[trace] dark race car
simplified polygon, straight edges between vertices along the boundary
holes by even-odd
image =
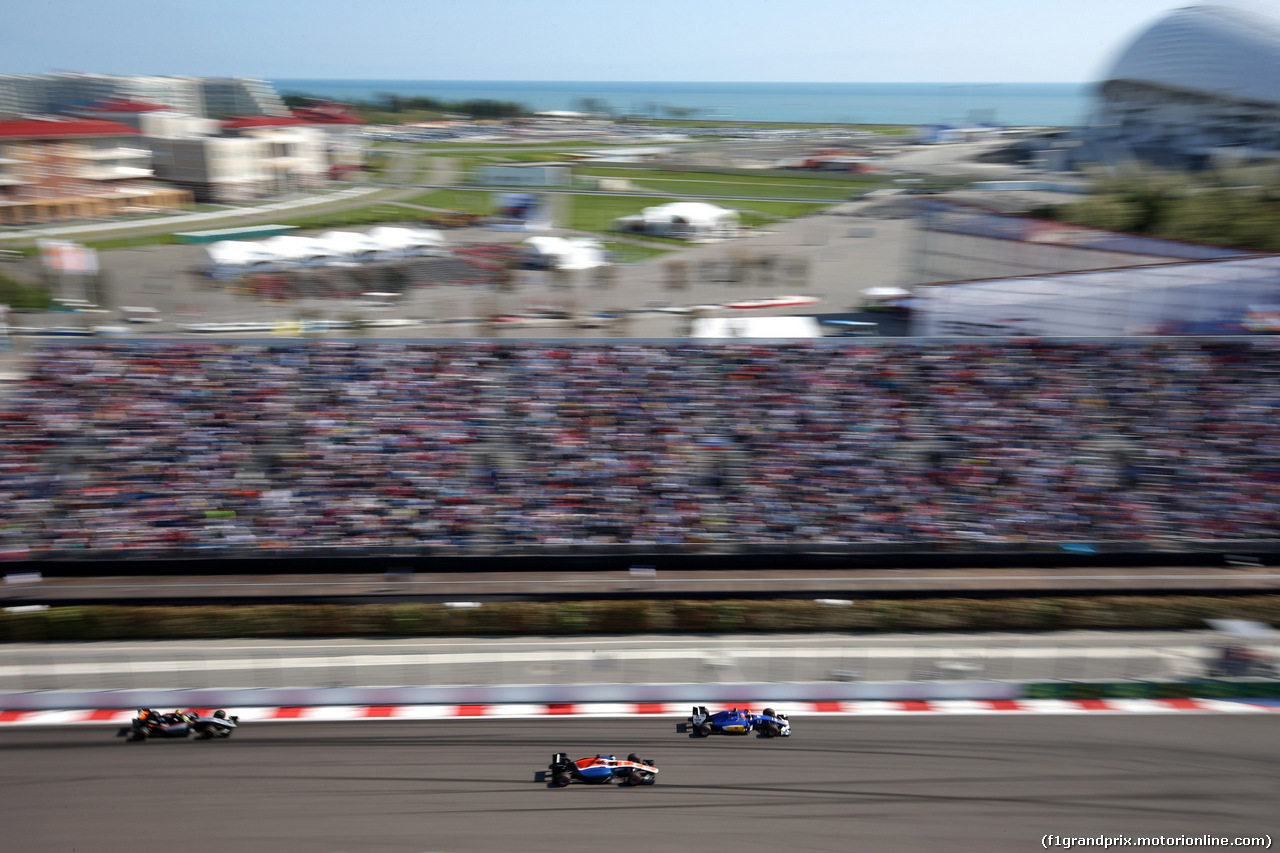
[[[1233,677],[1247,677],[1270,678],[1280,677],[1280,666],[1262,653],[1248,646],[1230,643],[1215,647],[1213,656],[1206,666],[1206,673],[1210,678]]]
[[[194,738],[200,740],[229,737],[238,724],[238,716],[228,716],[224,710],[215,710],[211,716],[203,716],[194,711],[163,713],[150,709],[140,709],[130,725],[119,730],[118,735],[130,742],[141,742],[152,738],[169,739],[179,739]]]
[[[1208,619],[1207,623],[1215,630],[1224,635],[1226,639],[1211,649],[1211,655],[1206,665],[1206,675],[1211,678],[1236,677],[1280,678],[1280,660],[1258,648],[1253,644],[1267,644],[1273,649],[1280,638],[1280,632],[1268,624],[1254,621],[1230,619]]]
[[[761,714],[754,714],[749,710],[736,708],[712,713],[704,706],[695,706],[686,723],[677,724],[677,732],[687,733],[696,738],[708,737],[714,734],[745,735],[754,732],[761,738],[787,737],[791,735],[790,723],[786,715],[777,713],[771,708],[765,708]]]
[[[555,753],[547,771],[540,771],[535,774],[535,781],[549,782],[551,787],[566,787],[573,782],[592,784],[608,784],[616,780],[624,787],[655,784],[658,770],[652,760],[642,760],[633,752],[624,760],[612,755],[603,755],[573,760],[565,753]]]

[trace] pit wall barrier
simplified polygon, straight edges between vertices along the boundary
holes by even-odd
[[[57,690],[0,693],[0,711],[210,707],[276,707],[466,705],[586,705],[598,703],[668,703],[751,706],[779,702],[908,701],[1059,699],[1280,699],[1280,680],[1236,679],[1175,682],[983,682],[975,681],[692,684],[429,687],[357,687],[335,688],[145,689],[110,691]]]
[[[110,691],[58,690],[0,693],[0,710],[48,710],[168,707],[357,706],[556,704],[626,703],[747,704],[790,701],[931,700],[959,699],[976,700],[1015,699],[1021,694],[1017,683],[965,682],[802,683],[554,685],[449,687],[345,687],[339,688],[145,689]]]

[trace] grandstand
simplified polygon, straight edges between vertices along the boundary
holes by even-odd
[[[912,284],[1042,275],[1075,271],[1126,268],[1185,261],[1214,260],[1245,257],[1252,253],[1234,249],[1116,232],[1009,213],[1003,213],[981,206],[940,199],[919,199],[914,206],[919,235],[913,255]]]
[[[449,284],[480,287],[501,284],[522,259],[519,250],[503,244],[491,245],[483,244],[460,248],[447,255],[433,255],[364,262],[359,265],[279,267],[267,265],[230,276],[215,270],[209,272],[213,277],[224,279],[230,288],[266,301],[279,301],[301,299],[354,299],[371,290],[402,294],[406,288]]]
[[[1279,360],[1272,338],[1078,341],[751,344],[314,342],[209,344],[170,341],[76,344],[46,349],[5,400],[0,451],[0,552],[38,557],[354,553],[380,548],[567,551],[589,545],[730,549],[863,547],[964,548],[1095,542],[1156,549],[1174,543],[1275,541],[1280,512]]]
[[[913,267],[912,334],[923,336],[1117,336],[1163,334],[1250,334],[1250,317],[1280,302],[1275,282],[1280,256],[1256,254],[1234,249],[1102,230],[1001,212],[950,201],[932,199],[918,202],[918,235]]]

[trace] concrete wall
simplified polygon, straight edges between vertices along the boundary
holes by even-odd
[[[283,706],[412,705],[580,704],[606,702],[707,704],[780,701],[923,700],[959,699],[980,700],[1013,699],[1022,695],[1022,685],[1014,682],[935,681],[866,683],[862,682],[566,685],[241,689],[157,689],[110,691],[81,691],[65,690],[0,693],[0,710],[42,710],[215,707],[236,708]]]

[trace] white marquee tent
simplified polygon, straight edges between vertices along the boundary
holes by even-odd
[[[357,232],[329,231],[321,235],[319,239],[331,246],[345,259],[356,263],[393,259],[397,256],[396,252],[379,241],[363,233]]]
[[[221,267],[242,267],[246,268],[259,265],[269,265],[276,262],[276,256],[269,250],[256,243],[244,241],[219,241],[208,245],[206,251],[212,264]]]
[[[587,238],[566,238],[551,236],[535,236],[522,241],[537,264],[544,267],[566,270],[588,269],[606,265],[607,261],[604,247],[598,241]]]
[[[443,235],[435,230],[385,226],[372,228],[368,233],[368,238],[377,241],[389,250],[398,251],[406,255],[418,255],[436,252],[444,248],[445,242]]]
[[[385,226],[373,229],[367,233],[331,231],[314,238],[289,235],[278,236],[259,241],[220,241],[210,244],[206,249],[211,266],[224,269],[247,269],[255,267],[281,268],[393,260],[442,253],[445,249],[445,240],[439,231]]]
[[[340,259],[340,254],[335,248],[324,241],[313,238],[289,235],[282,235],[269,238],[255,244],[275,257],[276,262],[283,264],[311,265],[323,265]]]
[[[703,202],[675,202],[646,209],[637,215],[622,217],[615,221],[615,229],[624,231],[693,240],[717,239],[735,236],[739,230],[739,216],[738,211]]]
[[[819,338],[824,336],[818,321],[812,316],[775,316],[771,317],[715,317],[699,318],[694,321],[691,336],[697,338],[742,338],[775,339]]]

